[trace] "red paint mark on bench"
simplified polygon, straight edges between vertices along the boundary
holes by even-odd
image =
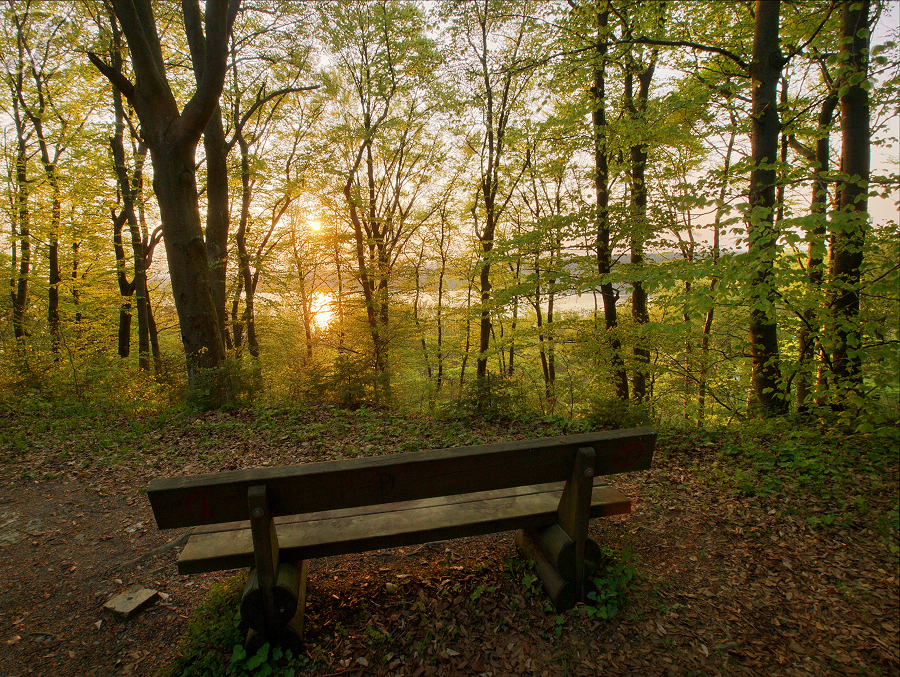
[[[377,480],[377,485],[380,491],[384,493],[387,493],[393,490],[396,486],[396,479],[394,475],[390,473],[384,472],[378,475]]]
[[[622,446],[613,454],[612,461],[613,465],[619,470],[623,470],[633,466],[644,456],[644,447],[642,443],[638,441],[632,441]]]
[[[213,512],[209,505],[207,500],[210,495],[210,491],[201,491],[189,496],[184,503],[184,510],[194,519],[209,519],[213,517]]]

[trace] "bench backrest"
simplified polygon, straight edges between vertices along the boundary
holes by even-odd
[[[243,470],[152,480],[147,490],[158,527],[164,529],[249,520],[248,487],[262,485],[266,487],[270,510],[274,516],[289,515],[383,504],[568,480],[571,476],[577,448],[590,447],[596,451],[595,476],[650,469],[656,436],[652,428],[643,428],[570,435],[539,439],[279,467]]]

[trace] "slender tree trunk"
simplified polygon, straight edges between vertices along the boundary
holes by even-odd
[[[260,350],[255,329],[255,287],[250,266],[250,258],[246,242],[246,236],[249,224],[251,198],[249,146],[242,134],[238,131],[237,139],[241,155],[241,211],[238,229],[235,236],[242,282],[245,298],[244,320],[243,325],[246,331],[248,349],[251,355],[255,358],[259,357]]]
[[[630,146],[631,202],[631,263],[636,272],[636,277],[632,284],[632,320],[639,327],[649,322],[646,291],[640,275],[644,264],[644,243],[648,235],[647,208],[648,197],[645,178],[648,155],[646,143],[637,143]],[[655,52],[649,64],[638,72],[639,90],[636,99],[633,95],[633,73],[630,68],[625,81],[626,104],[633,124],[641,126],[640,137],[645,133],[646,125],[645,117],[650,87],[654,73],[656,57]],[[647,397],[647,382],[650,351],[638,337],[633,350],[635,361],[632,396],[635,402],[643,402]]]
[[[438,290],[436,314],[437,330],[437,368],[436,391],[438,394],[443,386],[444,370],[443,331],[443,290],[447,264],[447,255],[445,250],[446,228],[446,210],[444,206],[441,211],[441,231],[439,244],[440,264],[438,280]]]
[[[220,331],[228,350],[232,349],[231,338],[226,326],[227,249],[229,225],[229,202],[227,152],[221,109],[217,106],[204,132],[204,146],[207,168],[207,216],[205,232],[206,249],[210,275],[210,287]]]
[[[777,109],[777,87],[785,61],[779,46],[780,0],[757,0],[752,62],[750,66],[750,75],[753,82],[751,144],[753,167],[750,180],[750,206],[748,230],[749,260],[752,267],[749,295],[750,311],[750,343],[753,389],[752,406],[760,415],[769,416],[784,413],[787,408],[781,376],[776,313],[776,290],[774,286],[774,261],[777,254],[777,232],[775,225],[778,141],[781,126]]]
[[[23,130],[16,114],[18,139],[17,144],[16,173],[15,187],[16,193],[16,224],[18,233],[14,233],[13,247],[17,237],[19,244],[18,267],[16,271],[16,253],[14,249],[12,258],[15,275],[14,280],[11,280],[14,336],[19,349],[23,349],[26,335],[25,318],[28,301],[28,288],[31,259],[30,216],[29,203],[29,188],[27,170],[27,149]],[[16,102],[13,108],[17,108]]]
[[[706,408],[706,399],[710,367],[709,360],[711,331],[715,315],[714,295],[718,280],[714,272],[709,287],[710,307],[705,316],[702,331],[700,351],[700,370],[698,388],[698,425],[702,424],[705,418]],[[724,162],[722,186],[720,188],[713,228],[712,262],[714,270],[718,264],[720,253],[721,223],[725,208],[725,199],[730,181],[731,162],[736,136],[735,125],[733,124],[728,143]]]
[[[861,336],[859,321],[861,272],[866,228],[868,219],[867,206],[870,159],[869,106],[866,84],[868,68],[870,0],[845,0],[843,4],[843,37],[841,49],[847,68],[841,99],[842,173],[844,178],[840,185],[840,212],[834,217],[834,291],[833,312],[836,339],[832,357],[834,375],[839,386],[859,391],[862,384],[861,358],[860,354]],[[838,406],[846,406],[842,400]]]
[[[59,259],[59,236],[61,221],[61,203],[57,172],[55,162],[45,167],[51,188],[52,199],[48,256],[49,269],[48,280],[48,323],[50,331],[52,348],[54,353],[58,353],[60,349],[61,337],[60,314],[60,295],[61,273]]]
[[[304,327],[306,354],[307,360],[311,359],[313,353],[312,344],[313,340],[312,331],[312,298],[308,295],[306,285],[306,275],[297,242],[297,235],[296,231],[293,227],[291,230],[291,243],[293,251],[300,296],[302,320]]]
[[[828,187],[827,175],[830,170],[830,140],[829,131],[838,100],[837,91],[832,88],[822,105],[818,120],[818,137],[814,154],[807,158],[817,165],[812,191],[810,211],[814,224],[808,229],[807,280],[814,297],[818,297],[824,278],[824,254],[826,250]],[[805,412],[808,408],[812,395],[811,388],[811,366],[818,340],[817,308],[811,305],[802,312],[802,322],[798,335],[799,362],[796,383],[796,404],[798,412]]]
[[[593,85],[591,89],[595,171],[596,217],[596,249],[598,273],[601,277],[601,295],[603,303],[606,332],[609,338],[614,386],[618,399],[628,402],[628,378],[621,352],[622,348],[620,340],[615,334],[617,323],[616,294],[612,282],[608,279],[612,269],[611,236],[609,218],[609,176],[607,152],[607,127],[605,111],[605,70],[608,52],[608,39],[607,32],[609,16],[608,8],[598,12],[598,39],[595,47],[596,61],[593,71]]]
[[[460,391],[463,387],[465,382],[465,372],[471,346],[471,305],[474,282],[473,277],[467,280],[466,314],[465,333],[466,339],[461,363],[460,380]]]
[[[233,336],[233,341],[232,345],[235,352],[236,357],[240,357],[242,352],[243,344],[243,320],[239,317],[240,305],[240,298],[244,288],[244,280],[242,272],[238,277],[238,286],[235,292],[232,300],[231,319],[231,329]],[[239,265],[243,265],[239,259]]]
[[[511,320],[509,348],[508,376],[511,378],[514,373],[515,350],[516,346],[515,342],[518,314],[519,297],[517,295],[513,297],[513,314]],[[521,257],[517,257],[514,275],[515,283],[517,287],[520,281]]]
[[[127,280],[125,255],[122,238],[122,229],[127,218],[128,198],[126,193],[126,206],[114,220],[113,237],[113,242],[116,261],[116,268],[119,293],[122,298],[119,315],[118,332],[118,355],[122,358],[128,358],[130,354],[130,348],[132,317],[132,303],[131,298],[135,291],[135,282]]]
[[[413,316],[415,325],[420,337],[420,343],[424,362],[426,369],[426,374],[429,384],[430,384],[433,377],[431,364],[426,340],[425,333],[422,329],[419,314],[419,304],[421,293],[420,271],[424,255],[424,242],[421,250],[420,248],[419,257],[416,262],[415,269],[415,293],[413,309]]]
[[[79,267],[79,253],[80,243],[76,241],[72,246],[73,253],[72,260],[72,290],[73,304],[75,308],[75,313],[74,320],[76,325],[81,324],[82,316],[80,303],[81,295],[78,267]]]

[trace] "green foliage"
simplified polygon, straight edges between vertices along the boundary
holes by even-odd
[[[203,411],[219,409],[230,410],[238,407],[252,405],[263,389],[259,362],[253,358],[239,359],[229,356],[220,367],[209,369],[196,369],[194,373],[194,383],[188,389],[186,396],[188,405]]]
[[[444,413],[453,416],[467,416],[479,415],[489,420],[508,418],[527,411],[526,407],[527,399],[520,383],[516,380],[489,372],[484,378],[473,379],[458,398],[447,403],[444,407]]]
[[[175,660],[163,670],[163,674],[172,677],[292,677],[309,662],[304,656],[295,656],[291,650],[264,643],[254,654],[249,655],[243,643],[244,633],[240,623],[239,603],[246,576],[236,576],[210,589],[209,594],[192,615],[187,633],[181,640]]]
[[[633,555],[627,547],[618,552],[607,546],[602,546],[602,552],[604,559],[599,571],[591,579],[592,590],[587,593],[589,603],[586,607],[586,612],[590,618],[595,618],[605,621],[609,621],[619,616],[628,604],[629,600],[628,596],[638,572],[633,563]]]
[[[596,397],[589,402],[588,408],[584,417],[590,429],[608,430],[638,427],[650,425],[652,421],[652,417],[646,405],[624,402],[618,398]]]

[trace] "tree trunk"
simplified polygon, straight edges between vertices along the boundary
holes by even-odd
[[[154,188],[159,204],[172,290],[178,315],[191,390],[196,392],[199,387],[197,368],[218,368],[225,359],[224,345],[210,288],[208,262],[200,218],[195,172],[195,153],[197,144],[218,104],[227,67],[228,40],[240,0],[209,0],[205,6],[206,37],[203,68],[194,94],[180,112],[166,76],[166,67],[150,0],[112,0],[112,6],[128,42],[135,78],[134,85],[92,53],[90,60],[130,102],[139,117],[143,137],[149,148],[154,170]]]
[[[241,209],[239,225],[236,234],[236,241],[242,285],[245,297],[245,306],[242,325],[246,332],[248,350],[255,359],[260,356],[260,350],[255,329],[255,286],[250,266],[250,259],[246,241],[246,234],[249,227],[251,196],[249,146],[239,130],[236,135],[241,154]],[[234,342],[236,348],[241,343],[236,335]]]
[[[709,285],[710,307],[706,314],[702,330],[700,357],[700,370],[698,388],[698,425],[704,422],[706,408],[706,399],[710,366],[709,365],[709,352],[711,331],[715,315],[714,293],[717,285],[717,278],[714,272]],[[722,185],[719,192],[718,201],[713,227],[712,263],[714,267],[718,264],[720,254],[721,224],[725,208],[725,199],[730,181],[731,162],[736,136],[736,125],[732,124],[732,129],[729,139],[724,162]],[[731,120],[734,121],[734,113]]]
[[[204,136],[204,145],[207,167],[207,216],[205,233],[207,258],[210,272],[210,287],[219,325],[219,330],[224,339],[227,350],[231,348],[231,338],[226,326],[227,249],[229,225],[229,203],[227,153],[221,110],[217,107],[205,129]]]
[[[30,271],[31,251],[29,196],[29,188],[27,170],[27,152],[24,134],[17,113],[16,117],[18,138],[17,143],[16,176],[15,186],[16,194],[16,221],[14,229],[12,260],[14,276],[11,280],[11,296],[13,312],[13,328],[17,346],[23,349],[26,334],[25,317],[28,300],[28,286]],[[18,268],[16,271],[16,261],[15,242],[17,238],[19,243]],[[14,108],[18,109],[16,101]]]
[[[52,190],[52,199],[48,256],[49,269],[48,280],[48,321],[50,332],[52,349],[55,354],[60,351],[61,335],[59,297],[60,293],[61,275],[59,259],[59,236],[61,221],[61,203],[57,172],[55,162],[44,167]]]
[[[199,215],[198,197],[194,171],[194,147],[184,148],[178,144],[161,141],[149,146],[154,169],[154,189],[159,205],[171,284],[180,325],[182,340],[188,362],[189,375],[193,386],[196,368],[217,368],[224,361],[224,345],[218,329],[217,315],[210,290],[206,252]]]
[[[818,119],[818,137],[814,154],[809,159],[817,165],[815,177],[813,184],[810,211],[814,223],[808,231],[807,281],[816,298],[824,280],[824,253],[826,249],[828,186],[827,174],[830,170],[830,141],[829,130],[838,101],[837,91],[832,88],[822,105]],[[816,308],[811,305],[802,312],[802,323],[798,335],[799,364],[796,385],[796,406],[798,412],[806,412],[811,398],[811,365],[818,342],[818,325]]]
[[[595,169],[596,219],[596,251],[598,270],[601,280],[600,287],[604,310],[605,326],[610,345],[614,387],[618,399],[628,402],[628,378],[621,352],[621,342],[614,332],[617,326],[616,293],[612,283],[608,278],[612,268],[612,252],[610,244],[609,203],[609,176],[607,150],[605,104],[605,69],[608,51],[607,31],[609,15],[608,8],[598,13],[598,38],[595,48],[597,62],[594,66],[591,92]]]
[[[630,146],[631,202],[631,236],[630,241],[631,263],[637,275],[632,284],[632,321],[640,327],[650,321],[647,303],[647,294],[640,276],[644,263],[644,243],[648,235],[647,206],[647,190],[645,178],[648,155],[646,143],[637,143]],[[649,64],[638,73],[639,90],[636,99],[633,95],[633,71],[630,67],[625,80],[625,104],[628,109],[632,124],[640,126],[639,138],[644,135],[646,128],[645,116],[649,95],[649,91],[655,69],[656,53]],[[643,402],[647,397],[647,381],[650,352],[638,335],[633,350],[635,361],[632,396],[636,403]]]
[[[79,253],[80,243],[76,241],[72,246],[73,253],[72,260],[72,290],[73,304],[75,308],[75,313],[74,320],[76,324],[80,324],[82,317],[80,305],[81,293],[79,282],[79,275],[78,271],[79,261]]]
[[[833,370],[838,386],[859,391],[862,381],[860,348],[861,334],[859,322],[861,269],[863,260],[863,249],[868,218],[867,205],[870,161],[869,107],[866,80],[868,74],[869,26],[870,0],[846,0],[843,4],[843,39],[841,49],[847,67],[841,99],[842,167],[843,180],[840,185],[840,212],[834,217],[834,293],[833,310],[836,344],[832,354]]]
[[[777,87],[785,61],[779,46],[780,0],[757,0],[752,62],[750,66],[750,76],[754,84],[752,98],[751,154],[753,162],[750,183],[748,238],[750,263],[752,267],[749,295],[750,311],[750,344],[753,390],[751,405],[760,415],[769,416],[785,413],[786,406],[780,369],[776,309],[776,293],[773,273],[778,234],[774,226],[779,132],[781,127],[777,107]]]

